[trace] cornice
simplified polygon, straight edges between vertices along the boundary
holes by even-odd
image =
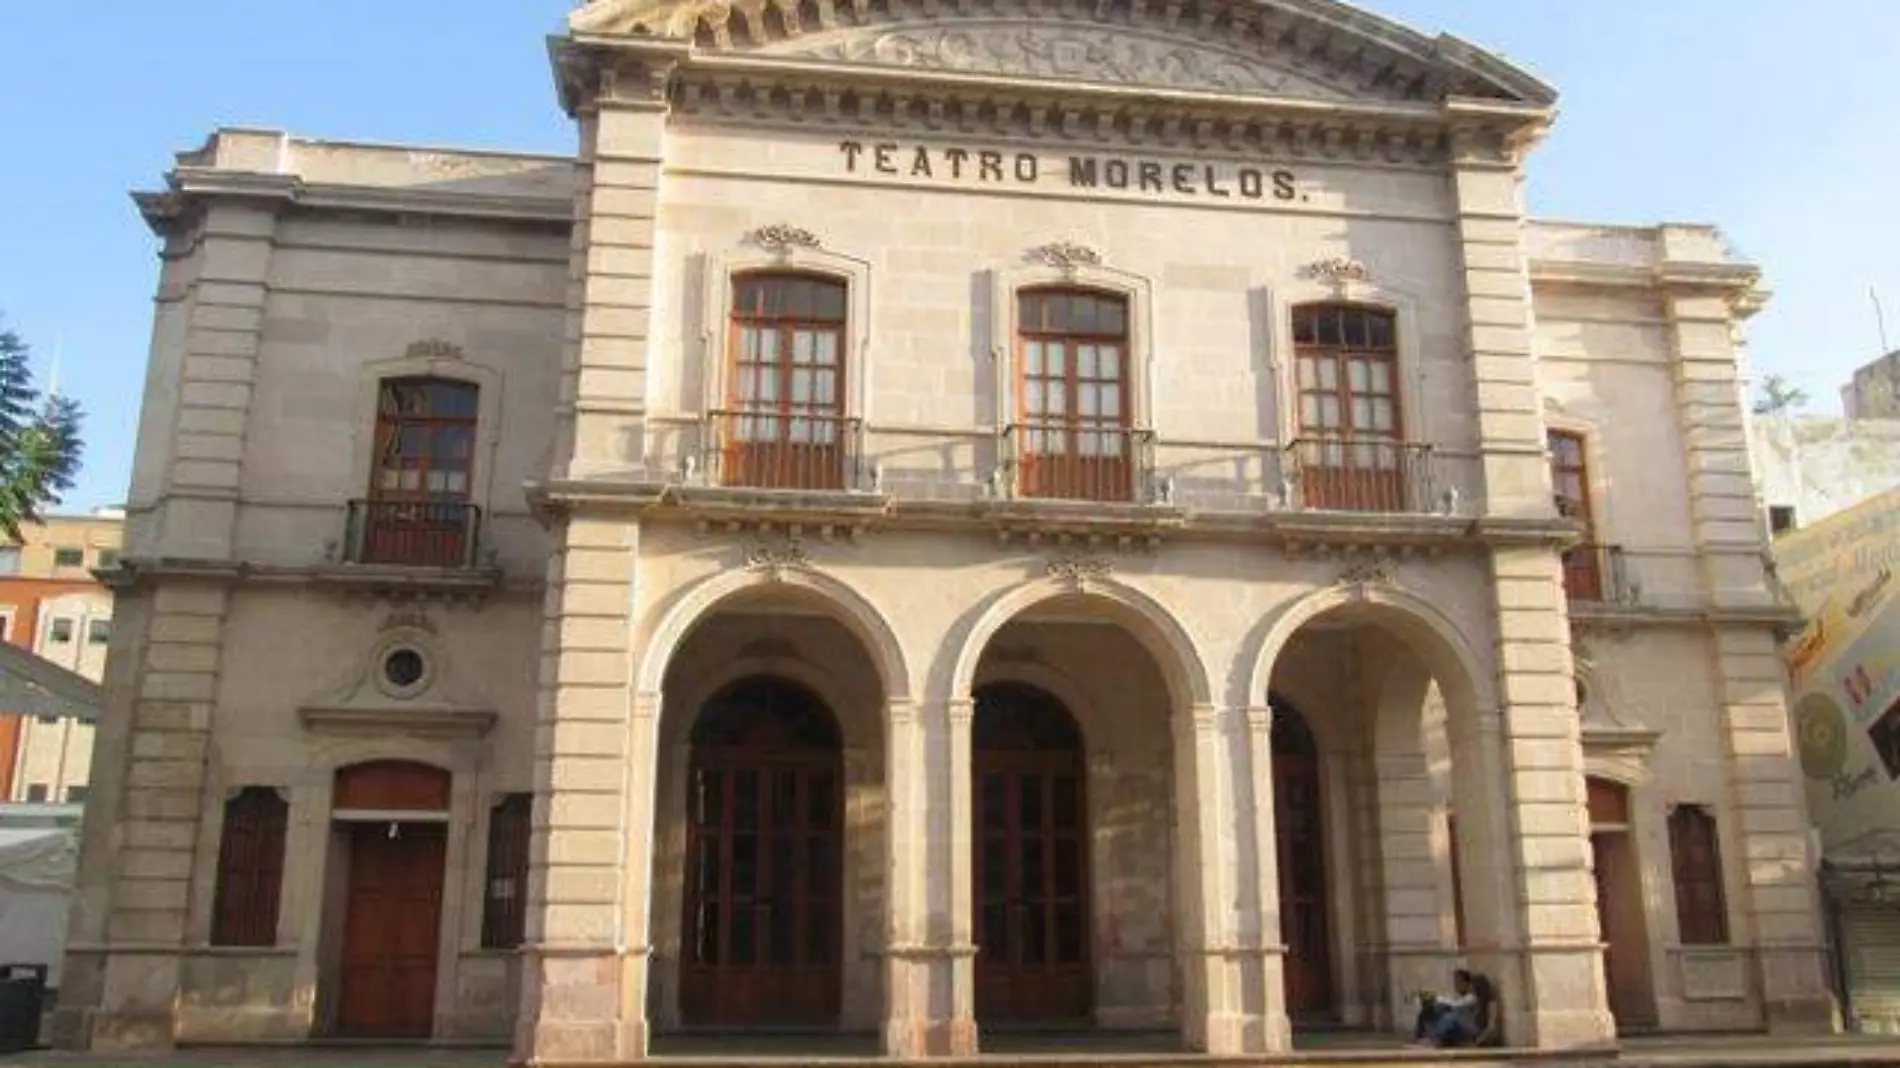
[[[117,591],[131,591],[172,583],[200,583],[227,586],[298,586],[329,590],[340,595],[393,601],[436,600],[479,603],[497,597],[535,595],[543,589],[542,580],[512,577],[494,568],[455,569],[409,568],[395,566],[322,564],[295,565],[168,557],[125,557],[116,568],[95,572],[102,585]]]
[[[312,210],[348,210],[380,213],[572,224],[573,200],[569,196],[452,192],[412,187],[388,187],[306,182],[293,176],[182,167],[172,173],[167,191],[133,193],[132,198],[153,231],[163,237],[177,230],[181,220],[193,219],[205,204],[222,201],[251,201],[281,210],[290,207]]]
[[[1276,544],[1293,553],[1379,548],[1435,553],[1483,547],[1567,547],[1579,537],[1575,525],[1566,521],[1476,519],[1441,515],[1367,514],[1292,511],[1268,513],[1191,509],[1168,505],[1108,505],[1020,499],[953,502],[899,499],[888,495],[714,490],[663,481],[586,479],[531,482],[526,489],[531,503],[544,518],[588,514],[697,524],[703,529],[726,527],[737,530],[754,526],[801,527],[827,532],[953,532],[985,534],[1006,542],[1068,541],[1153,548],[1165,541]]]
[[[1196,91],[1058,86],[1018,79],[891,70],[849,70],[721,57],[705,60],[696,57],[669,88],[674,116],[686,122],[860,134],[902,132],[925,137],[968,137],[1056,145],[1083,152],[1091,147],[1189,150],[1284,162],[1437,166],[1445,161],[1451,140],[1438,109],[1252,100]]]

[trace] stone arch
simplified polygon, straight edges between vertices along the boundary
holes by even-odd
[[[732,597],[763,588],[790,589],[808,601],[819,604],[858,638],[879,674],[888,703],[908,703],[912,692],[910,672],[905,654],[888,619],[861,594],[847,584],[823,572],[799,569],[749,570],[722,571],[686,588],[671,604],[656,610],[657,619],[648,632],[644,656],[635,669],[636,690],[647,695],[661,693],[667,667],[690,631]]]
[[[1448,615],[1425,598],[1397,586],[1369,582],[1321,590],[1284,605],[1265,630],[1246,688],[1246,700],[1254,706],[1265,702],[1271,687],[1274,667],[1294,636],[1312,621],[1333,612],[1355,612],[1399,637],[1422,659],[1453,710],[1480,712],[1494,708],[1493,686],[1465,632]]]
[[[970,695],[980,658],[997,632],[1015,617],[1044,602],[1077,596],[1107,610],[1110,617],[1128,629],[1155,659],[1180,712],[1212,704],[1208,677],[1193,639],[1172,613],[1149,595],[1115,579],[1094,579],[1081,583],[1050,578],[1028,582],[999,592],[972,613],[962,641],[953,646],[948,664],[947,692],[955,699]]]
[[[670,698],[675,707],[695,717],[706,703],[729,687],[748,678],[769,677],[784,679],[807,689],[823,703],[837,720],[846,746],[876,740],[853,738],[851,718],[843,711],[851,707],[848,698],[836,684],[835,678],[801,658],[784,655],[745,656],[728,662],[712,673],[694,675],[687,688],[680,689]],[[691,734],[691,724],[685,726],[677,737],[684,738]]]

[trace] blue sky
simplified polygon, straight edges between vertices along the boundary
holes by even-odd
[[[0,316],[33,344],[43,370],[62,351],[61,385],[89,411],[87,465],[68,508],[117,503],[124,494],[148,342],[156,244],[126,198],[128,189],[156,187],[172,156],[220,124],[257,125],[337,138],[570,151],[574,137],[554,102],[543,39],[559,25],[569,0],[109,0],[84,6],[11,0],[0,4],[0,47],[6,55],[0,113],[9,158],[0,167]],[[1741,249],[1764,266],[1776,299],[1750,330],[1757,368],[1793,377],[1827,410],[1853,367],[1879,353],[1870,287],[1884,293],[1896,343],[1900,336],[1900,224],[1890,192],[1900,171],[1900,81],[1889,66],[1900,53],[1900,2],[1881,0],[1371,0],[1366,6],[1429,31],[1446,30],[1504,53],[1560,88],[1563,117],[1532,163],[1531,205],[1540,216],[1608,222],[1705,221],[1721,223]]]

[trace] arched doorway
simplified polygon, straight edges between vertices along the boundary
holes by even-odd
[[[452,776],[448,771],[418,763],[390,760],[353,765],[337,771],[333,787],[334,855],[344,860],[343,910],[335,1026],[340,1035],[365,1038],[428,1038],[433,1030]]]
[[[1640,869],[1632,827],[1632,809],[1628,788],[1618,782],[1592,777],[1585,782],[1600,932],[1604,942],[1604,967],[1609,1007],[1620,1029],[1645,1028],[1655,1024],[1654,998],[1648,965],[1647,927]]]
[[[731,685],[706,702],[693,725],[688,775],[686,876],[681,948],[680,1013],[686,1026],[834,1026],[840,1007],[842,904],[842,770],[840,730],[831,712],[810,690],[778,677],[753,677]]]
[[[1023,1027],[1088,1023],[1093,1006],[1093,974],[1091,969],[1084,746],[1077,724],[1062,703],[1041,689],[1007,681],[976,689],[972,747],[974,840],[973,878],[976,898],[976,1014],[980,1026]]]
[[[1317,746],[1304,716],[1276,697],[1271,737],[1275,806],[1275,819],[1282,942],[1286,947],[1285,982],[1288,1013],[1297,1019],[1329,1015],[1334,1008],[1321,784]]]

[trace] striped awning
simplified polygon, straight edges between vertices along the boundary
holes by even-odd
[[[96,722],[102,698],[100,686],[82,676],[43,659],[22,648],[0,641],[0,712],[22,715],[75,718],[88,722]]]

